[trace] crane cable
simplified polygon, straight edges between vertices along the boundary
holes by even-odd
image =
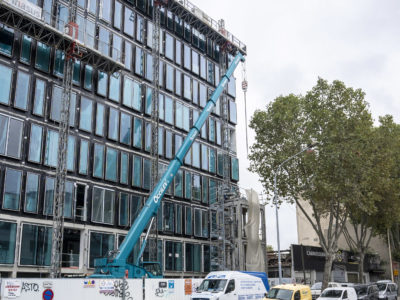
[[[247,113],[247,102],[246,98],[248,86],[247,78],[246,73],[246,62],[243,62],[242,65],[242,88],[244,95],[245,114],[245,119],[246,137],[246,143],[247,157],[248,155],[248,132]]]

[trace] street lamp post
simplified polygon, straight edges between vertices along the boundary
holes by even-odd
[[[317,143],[314,143],[309,145],[305,148],[285,160],[276,168],[274,176],[274,199],[273,201],[275,205],[276,213],[276,222],[277,236],[278,258],[278,266],[279,280],[279,284],[282,284],[282,271],[281,258],[280,243],[279,226],[278,205],[277,183],[277,176],[280,172],[283,165],[294,158],[298,156],[304,152],[311,149],[317,145]]]

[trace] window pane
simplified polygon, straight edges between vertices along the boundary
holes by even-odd
[[[190,200],[191,199],[192,191],[192,177],[190,172],[185,172],[185,198]]]
[[[118,151],[114,149],[110,148],[107,148],[106,153],[106,172],[105,179],[108,180],[113,181],[117,181],[117,173],[118,155]]]
[[[47,134],[46,143],[45,154],[44,163],[49,166],[56,167],[57,165],[58,146],[59,138],[59,133],[55,131],[51,130],[48,130]]]
[[[185,234],[188,235],[192,235],[192,211],[190,207],[185,207]]]
[[[57,49],[55,53],[54,64],[54,69],[53,71],[55,75],[59,76],[63,76],[64,72],[64,65],[65,55],[62,51]]]
[[[128,42],[125,39],[124,44],[125,48],[124,57],[123,55],[124,59],[125,68],[129,69],[127,70],[132,70],[132,54],[133,48],[132,44]]]
[[[143,43],[144,39],[144,18],[137,14],[136,17],[136,40],[142,43]]]
[[[200,237],[202,236],[201,215],[201,210],[199,209],[194,209],[194,235],[198,237]]]
[[[147,123],[146,121],[145,126],[145,151],[150,152],[151,148],[152,139],[151,136],[151,123]]]
[[[36,59],[35,66],[36,68],[45,72],[49,72],[50,58],[50,47],[42,43],[38,42],[37,41],[36,54]]]
[[[153,81],[153,58],[151,53],[147,53],[146,51],[146,71],[145,78],[150,81]]]
[[[150,189],[151,177],[151,161],[148,159],[143,159],[143,188],[148,190]]]
[[[174,90],[174,69],[171,65],[167,64],[166,65],[166,84],[165,88],[170,91],[173,92]]]
[[[214,84],[214,65],[211,61],[207,61],[208,66],[207,69],[208,74],[207,72],[208,77],[207,75],[207,80],[210,84]]]
[[[124,193],[120,193],[119,210],[119,225],[122,226],[127,226],[129,223],[129,194]]]
[[[134,117],[134,138],[133,143],[134,147],[136,147],[141,149],[142,147],[142,130],[143,120],[138,118]]]
[[[237,118],[236,103],[230,100],[229,103],[229,118],[230,122],[235,123],[233,124],[237,124]]]
[[[103,178],[104,158],[104,147],[103,145],[95,144],[94,151],[94,156],[93,175],[94,177]]]
[[[205,107],[207,100],[207,89],[205,85],[201,84],[200,85],[199,93],[200,105],[201,107]]]
[[[175,152],[174,154],[176,155],[182,144],[183,140],[182,136],[178,135],[175,135]]]
[[[65,191],[64,206],[64,210],[63,214],[65,218],[72,218],[72,212],[74,200],[74,186],[73,182],[70,181],[66,181],[65,184]]]
[[[184,45],[184,68],[188,70],[191,70],[191,50],[189,46],[185,44]]]
[[[177,204],[176,207],[176,226],[175,231],[177,234],[181,234],[182,232],[182,206]]]
[[[165,56],[171,60],[173,61],[174,59],[174,39],[170,34],[166,33],[165,36]]]
[[[152,109],[152,89],[150,87],[146,87],[146,91],[145,106],[145,112],[147,115],[151,115]]]
[[[200,77],[204,79],[206,79],[207,72],[205,71],[207,70],[206,67],[206,60],[202,55],[200,58]]]
[[[27,173],[26,181],[25,194],[25,204],[24,211],[27,212],[33,213],[37,213],[38,208],[39,188],[39,175],[37,174],[31,173]]]
[[[3,25],[0,29],[0,53],[2,53],[8,56],[11,56],[13,51],[13,50],[14,30],[10,28]]]
[[[179,65],[181,65],[182,55],[181,50],[182,52],[181,48],[182,50],[182,45],[180,41],[178,40],[176,40],[176,45],[175,50],[176,48],[175,62]]]
[[[44,104],[46,93],[46,85],[45,81],[42,80],[37,78],[36,81],[34,97],[33,114],[35,114],[41,116],[43,115]],[[1,76],[2,78],[1,71],[1,64],[0,67],[0,86],[2,85],[1,82],[2,81]],[[0,93],[1,95],[1,90]]]
[[[63,95],[63,91],[61,87],[57,86],[53,86],[53,91],[51,103],[51,107],[50,118],[55,121],[61,121],[62,99]],[[74,126],[75,121],[76,99],[76,95],[75,93],[71,93],[70,104],[69,126]]]
[[[164,202],[163,212],[164,230],[165,232],[169,232],[173,233],[174,232],[175,218],[175,205],[172,203]]]
[[[93,83],[92,85],[93,79],[93,67],[88,65],[85,66],[84,81],[84,88],[90,91],[93,89]]]
[[[175,124],[174,123],[173,116],[173,99],[167,96],[165,98],[165,122],[171,125]]]
[[[207,146],[202,144],[201,147],[201,168],[204,170],[208,171],[209,163],[208,159],[209,155],[208,152],[208,148]]]
[[[96,127],[95,131],[96,135],[103,136],[104,134],[104,119],[105,107],[103,104],[97,103],[96,118]]]
[[[92,268],[94,267],[94,260],[98,258],[101,258],[106,257],[109,252],[109,251],[114,250],[115,237],[114,234],[110,234],[91,232],[90,235],[90,246],[89,263],[89,267]]]
[[[118,28],[116,29],[121,29],[122,20],[121,18],[122,8],[122,4],[120,2],[116,1],[115,0],[114,17],[114,27]]]
[[[80,85],[81,81],[81,77],[80,79],[81,73],[81,65],[80,61],[76,60],[75,61],[73,67],[73,76],[72,80],[74,84],[79,85]]]
[[[182,73],[180,71],[176,70],[175,71],[175,94],[181,96],[182,94]]]
[[[87,174],[88,172],[88,162],[89,146],[89,142],[86,140],[81,140],[80,145],[79,167],[79,173],[82,174]]]
[[[22,231],[21,245],[20,264],[25,265],[49,266],[51,261],[52,230],[51,227],[31,225],[29,224],[23,224]]]
[[[190,100],[192,99],[191,88],[191,78],[189,76],[185,75],[184,76],[184,98],[188,100]]]
[[[208,228],[209,218],[208,211],[204,211],[203,209],[202,214],[202,237],[208,238],[209,232]]]
[[[130,145],[131,143],[131,130],[132,124],[131,116],[121,112],[121,119],[120,138],[120,142],[125,144]]]
[[[0,103],[7,104],[9,104],[10,100],[10,96],[12,79],[12,69],[3,65],[0,64]]]
[[[100,0],[100,9],[99,14],[100,18],[101,18],[106,21],[109,22],[111,21],[111,7],[112,1],[110,0]]]
[[[198,142],[194,142],[192,146],[192,150],[193,166],[199,168],[200,168],[200,144]]]
[[[102,222],[103,220],[104,204],[103,199],[104,201],[104,189],[96,187],[93,188],[92,203],[92,218],[91,218],[93,222]]]
[[[26,110],[28,101],[30,86],[30,75],[24,72],[20,71],[18,71],[17,78],[17,82],[15,95],[15,99],[14,106],[21,109]]]
[[[237,181],[239,180],[239,162],[237,158],[231,157],[231,179]]]
[[[131,202],[130,209],[131,207],[130,214],[130,224],[134,224],[133,223],[139,214],[142,208],[142,197],[140,196],[135,195],[131,195]]]
[[[43,214],[48,215],[52,215],[53,213],[53,208],[55,184],[55,180],[54,178],[46,177],[45,184],[45,192],[44,205],[44,209]]]
[[[172,144],[173,133],[171,131],[167,130],[165,130],[165,154],[166,158],[167,158],[171,159],[173,156],[173,142]]]
[[[193,173],[192,180],[193,178],[192,195],[192,200],[196,201],[200,201],[201,199],[201,186],[200,175],[194,174]]]
[[[202,177],[202,203],[207,204],[208,202],[208,178],[203,176]]]
[[[117,35],[118,34],[113,34],[112,51],[112,58],[117,61],[122,62],[122,40],[121,36]]]
[[[121,152],[121,162],[120,179],[120,183],[124,184],[128,184],[128,180],[129,164],[129,156],[127,153]]]
[[[114,109],[115,108],[110,108],[109,114],[108,133],[108,138],[109,138],[116,141],[118,140],[118,135],[119,119],[119,115],[118,110]]]
[[[106,97],[107,95],[108,78],[108,74],[104,72],[98,71],[98,79],[97,92],[98,94],[103,96]]]
[[[1,115],[0,116],[0,154],[4,155],[6,152],[6,147],[8,131],[9,118],[5,116]]]
[[[31,124],[31,131],[30,136],[29,149],[28,160],[34,162],[40,163],[41,161],[42,138],[43,132],[43,128],[40,126],[33,124]]]
[[[214,204],[217,200],[217,184],[215,180],[211,179],[210,178],[209,185],[209,202],[210,204]]]
[[[144,53],[142,49],[138,47],[136,47],[135,60],[135,73],[138,75],[143,76],[144,72]]]
[[[174,181],[174,196],[181,197],[183,196],[183,171],[181,170],[179,170],[175,176]]]
[[[199,53],[195,52],[197,51],[192,50],[192,72],[198,75],[199,75]]]
[[[180,102],[176,102],[175,119],[175,126],[182,129],[183,125],[183,106]]]
[[[16,241],[16,235],[17,225],[16,223],[6,222],[0,221],[0,241],[1,247],[0,264],[13,264],[14,262],[14,257]]]
[[[22,172],[12,169],[6,169],[4,184],[4,188],[3,209],[19,210],[20,206],[21,181],[22,176]]]
[[[198,105],[199,101],[199,84],[197,80],[193,80],[193,86],[192,84],[193,94],[193,103],[197,105]]]
[[[121,76],[120,76],[117,74],[110,76],[109,98],[109,99],[119,103],[120,100],[120,86]]]
[[[21,154],[22,130],[23,132],[23,122],[12,118],[10,118],[7,149],[7,155],[11,157],[18,158],[20,158]]]
[[[209,148],[209,170],[210,172],[215,174],[216,172],[216,150],[214,149]]]
[[[133,158],[132,180],[132,185],[136,187],[141,187],[142,185],[142,158],[138,156],[134,155]]]
[[[82,96],[81,98],[80,117],[80,129],[90,132],[92,131],[92,119],[93,103],[92,101]]]
[[[67,170],[72,171],[74,171],[75,167],[75,137],[69,135],[68,137],[67,148]]]

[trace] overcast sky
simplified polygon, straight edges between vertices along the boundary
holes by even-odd
[[[370,104],[370,109],[375,120],[381,115],[391,114],[395,117],[396,123],[400,121],[400,0],[249,0],[245,1],[233,0],[190,0],[215,20],[223,18],[227,29],[247,45],[248,50],[247,63],[247,77],[249,85],[247,96],[247,108],[249,120],[256,109],[265,109],[266,104],[280,95],[295,94],[303,94],[315,85],[319,76],[330,81],[337,79],[354,88],[360,88],[366,92],[366,99]],[[245,143],[245,126],[243,96],[241,89],[242,74],[240,66],[236,74],[237,80],[238,124],[237,128],[238,156],[240,160],[240,187],[245,188],[253,188],[259,193],[264,192],[257,176],[247,171],[248,165]],[[291,243],[297,243],[297,234],[295,208],[287,205],[280,209],[280,225],[281,249],[288,248]],[[275,210],[268,204],[267,209],[267,243],[276,248]],[[254,142],[254,133],[249,129],[249,143]]]

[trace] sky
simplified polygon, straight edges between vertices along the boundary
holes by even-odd
[[[280,95],[297,94],[304,94],[316,84],[318,76],[328,80],[340,80],[350,87],[362,89],[366,94],[366,101],[370,103],[370,110],[375,120],[380,116],[387,114],[393,115],[396,122],[400,121],[400,0],[249,0],[245,1],[233,0],[190,0],[214,20],[225,19],[225,28],[247,45],[246,72],[248,84],[247,101],[247,113],[249,121],[255,110],[265,109],[267,104]],[[249,172],[245,141],[245,134],[244,100],[241,88],[242,70],[240,65],[235,73],[237,80],[237,104],[238,108],[237,149],[240,162],[240,188],[252,188],[260,194],[265,193],[257,175]],[[293,243],[297,243],[296,208],[290,205],[283,205],[279,210],[279,222],[281,249],[287,249]],[[277,249],[275,209],[270,205],[266,205],[267,243]],[[254,142],[254,132],[248,128],[249,145]]]

